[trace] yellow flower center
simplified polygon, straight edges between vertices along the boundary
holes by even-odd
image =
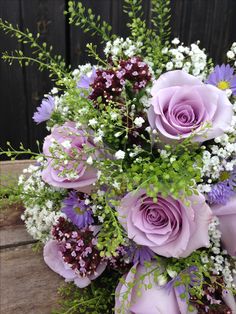
[[[79,207],[75,207],[74,209],[76,213],[81,214],[79,215],[83,214],[83,212]]]
[[[230,88],[230,86],[229,82],[225,81],[220,81],[217,85],[218,88],[222,90],[225,90]]]
[[[230,173],[226,171],[222,171],[224,172],[221,172],[220,177],[220,181],[224,181],[230,178]]]

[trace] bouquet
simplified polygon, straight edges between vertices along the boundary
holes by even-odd
[[[41,70],[48,69],[56,86],[46,95],[33,117],[36,123],[47,122],[48,135],[44,140],[42,152],[35,153],[21,145],[19,151],[12,148],[2,152],[14,158],[20,154],[30,154],[36,161],[19,178],[20,196],[25,206],[25,211],[22,217],[29,233],[43,244],[43,252],[45,263],[68,283],[61,291],[63,298],[61,313],[181,314],[192,313],[236,313],[236,227],[236,78],[235,71],[236,42],[227,53],[227,64],[215,65],[198,42],[186,46],[177,38],[169,41],[169,22],[170,16],[169,1],[152,0],[152,27],[148,28],[142,17],[141,0],[125,0],[124,11],[130,16],[130,37],[124,38],[111,34],[111,26],[78,3],[70,1],[68,10],[69,22],[101,36],[104,49],[103,57],[99,55],[93,43],[87,45],[89,55],[95,59],[93,64],[80,65],[74,70],[68,68],[60,56],[52,56],[52,48],[39,43],[39,35],[35,39],[28,29],[25,33],[7,22],[0,21],[0,28],[32,48],[32,57],[26,56],[20,50],[12,54],[4,53],[3,58],[11,63],[15,59],[25,65],[36,62]]]

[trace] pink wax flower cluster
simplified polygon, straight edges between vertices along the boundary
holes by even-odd
[[[52,234],[53,239],[49,240],[44,247],[44,260],[49,267],[60,275],[65,278],[66,281],[73,281],[78,287],[83,288],[90,284],[92,280],[96,279],[105,270],[107,263],[101,258],[97,249],[96,250],[97,236],[100,228],[96,226],[91,226],[87,228],[79,229],[63,217],[59,217],[57,224],[53,227]]]

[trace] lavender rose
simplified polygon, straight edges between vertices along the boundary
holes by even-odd
[[[124,197],[121,201],[120,207],[118,209],[120,222],[127,231],[128,237],[138,244],[146,246],[159,255],[167,257],[188,257],[192,252],[201,247],[207,247],[209,244],[208,227],[212,214],[210,207],[206,204],[205,199],[201,194],[192,196],[188,199],[191,205],[187,207],[181,201],[173,199],[171,196],[164,198],[158,194],[158,201],[155,203],[152,198],[147,196],[144,190],[141,190],[135,194],[131,192]]]
[[[91,184],[95,183],[97,179],[97,171],[86,163],[87,157],[84,151],[84,147],[94,148],[92,142],[90,141],[82,130],[78,130],[73,122],[66,122],[64,125],[53,128],[51,135],[47,136],[45,139],[43,147],[43,152],[47,158],[47,164],[45,168],[42,172],[42,177],[44,181],[53,186],[65,188],[72,188],[82,192],[89,192]],[[66,160],[68,157],[72,160]],[[62,157],[65,156],[65,161]]]
[[[70,268],[68,264],[66,264],[63,260],[62,255],[59,244],[56,240],[49,240],[46,244],[44,248],[44,260],[47,265],[55,272],[59,274],[60,276],[64,277],[66,282],[73,281],[75,285],[79,287],[79,288],[83,288],[87,286],[91,283],[91,280],[93,280],[100,276],[103,271],[104,271],[106,267],[106,263],[102,263],[97,267],[96,272],[96,274],[91,275],[82,277]]]
[[[166,314],[168,308],[168,314],[189,314],[188,306],[185,300],[180,298],[180,294],[177,287],[175,288],[171,285],[165,284],[165,282],[161,283],[162,280],[160,275],[159,284],[154,278],[153,274],[145,277],[144,282],[141,289],[141,295],[137,297],[137,288],[135,285],[132,289],[128,294],[128,298],[126,302],[123,298],[127,292],[127,287],[136,281],[138,286],[138,278],[151,270],[151,268],[157,267],[157,263],[154,262],[151,267],[147,269],[143,266],[135,264],[131,269],[124,277],[126,283],[124,284],[120,282],[116,289],[115,314],[121,313],[126,314]],[[153,288],[149,289],[145,289],[144,283],[147,285],[151,283]],[[190,312],[193,314],[197,313],[197,311]]]
[[[228,252],[231,256],[236,256],[236,202],[236,195],[235,195],[224,205],[215,205],[211,207],[214,215],[218,217],[220,223],[219,228],[222,234],[221,236],[221,240],[224,247]]]
[[[189,137],[194,131],[194,141],[203,142],[221,135],[229,127],[232,117],[232,105],[229,101],[225,93],[214,86],[205,84],[195,77],[181,70],[177,70],[168,72],[160,76],[158,80],[154,82],[151,92],[152,96],[152,104],[148,112],[149,123],[152,128],[158,130],[161,139],[167,143]],[[210,123],[211,127],[203,130],[205,123]]]

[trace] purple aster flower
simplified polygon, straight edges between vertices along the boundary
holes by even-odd
[[[77,83],[77,86],[78,88],[89,89],[90,85],[91,84],[93,83],[96,77],[96,70],[93,66],[92,71],[93,72],[89,75],[90,74],[82,75],[80,79]]]
[[[144,262],[150,262],[151,260],[155,255],[155,253],[147,247],[145,246],[138,246],[134,252],[133,261],[134,265],[137,261],[138,262],[142,265],[144,265]]]
[[[233,194],[235,193],[234,190],[236,186],[236,167],[234,167],[233,171],[229,173],[227,173],[227,172],[222,175],[226,175],[225,174],[229,177],[225,180],[220,182],[213,185],[211,191],[207,194],[207,198],[210,204],[216,204],[225,205]]]
[[[230,176],[228,180],[229,180],[229,184],[231,187],[233,191],[236,187],[236,166],[234,166],[233,170],[230,174]]]
[[[47,99],[43,99],[43,100],[40,106],[36,108],[37,111],[35,112],[33,116],[33,120],[38,124],[45,121],[49,120],[51,116],[55,106],[55,102],[53,97],[52,96],[48,96]]]
[[[233,94],[236,95],[236,75],[234,75],[234,69],[228,65],[223,65],[225,64],[221,65],[222,66],[217,65],[212,73],[211,73],[206,81],[206,83],[213,85],[217,87],[222,90],[231,89]]]
[[[155,255],[155,254],[152,250],[145,246],[138,246],[134,244],[135,245],[133,245],[127,249],[127,253],[131,259],[134,265],[137,262],[144,266],[144,262],[150,262]]]
[[[92,211],[91,210],[89,206],[84,199],[79,198],[76,191],[73,191],[69,193],[69,197],[68,197],[63,201],[64,205],[65,206],[61,209],[72,222],[75,225],[79,228],[84,228],[93,223]]]
[[[234,193],[230,184],[229,185],[229,180],[224,180],[226,181],[223,181],[213,185],[211,191],[207,194],[207,198],[210,204],[222,204],[222,205],[226,204],[229,199],[233,194]]]

